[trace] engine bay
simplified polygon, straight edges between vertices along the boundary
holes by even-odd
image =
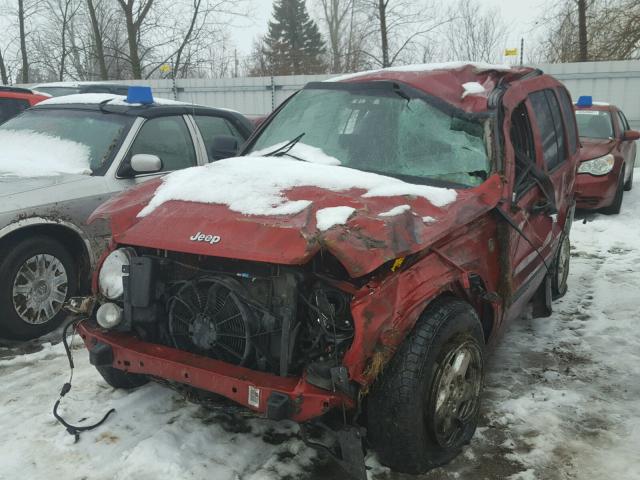
[[[340,282],[333,279],[325,261],[322,269],[315,263],[299,267],[287,266],[152,250],[137,249],[129,265],[124,268],[122,305],[123,320],[116,330],[133,332],[142,340],[172,347],[232,364],[282,376],[299,375],[306,369],[309,376],[319,386],[326,388],[330,383],[330,369],[341,364],[341,360],[353,340],[354,330],[350,307],[352,295],[337,286]]]

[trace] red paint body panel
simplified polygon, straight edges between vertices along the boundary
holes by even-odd
[[[288,395],[295,406],[291,419],[300,422],[322,415],[332,408],[343,405],[348,408],[353,407],[353,401],[345,395],[321,390],[307,383],[304,379],[295,377],[281,377],[240,367],[172,348],[140,341],[130,335],[125,335],[114,332],[106,332],[99,328],[90,326],[86,322],[80,324],[78,329],[88,349],[99,342],[111,345],[113,353],[113,367],[132,373],[146,374],[181,383],[222,395],[259,413],[265,413],[267,408],[267,400],[270,394],[275,391]],[[260,388],[259,406],[249,404],[249,387]]]
[[[470,65],[455,69],[434,70],[428,71],[401,71],[392,69],[376,71],[360,74],[352,78],[345,78],[345,82],[363,82],[383,80],[401,82],[433,96],[438,97],[459,108],[469,112],[481,112],[487,110],[487,97],[501,79],[507,82],[522,75],[534,70],[528,67],[515,67],[509,71],[501,72],[482,70]],[[462,85],[469,82],[475,82],[481,84],[486,90],[482,93],[463,96],[465,91]]]
[[[90,221],[98,217],[110,218],[114,241],[118,244],[140,246],[187,253],[291,265],[305,264],[322,249],[330,252],[343,264],[352,277],[359,277],[371,272],[387,261],[423,250],[450,232],[452,228],[463,225],[496,206],[502,195],[502,180],[498,175],[494,175],[481,185],[473,189],[459,190],[457,200],[439,209],[423,198],[393,197],[362,198],[362,190],[335,192],[313,187],[299,187],[283,193],[291,200],[303,198],[312,200],[313,204],[294,216],[251,216],[232,211],[224,205],[171,201],[160,206],[146,217],[138,218],[137,214],[150,200],[161,181],[148,182],[110,200],[93,213]],[[345,225],[340,225],[325,232],[318,231],[315,224],[317,210],[334,206],[351,206],[357,211]],[[222,238],[218,244],[190,241],[190,237],[197,232],[212,233]],[[377,215],[401,204],[410,204],[411,210],[393,217],[381,217]],[[437,221],[427,224],[421,219],[426,216],[434,217]]]
[[[0,91],[0,98],[7,98],[11,99],[24,100],[28,102],[30,106],[35,105],[40,102],[51,98],[50,96],[36,93],[25,93],[6,91]]]

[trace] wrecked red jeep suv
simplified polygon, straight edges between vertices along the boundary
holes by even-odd
[[[443,64],[388,69],[343,77],[337,81],[309,84],[278,108],[246,143],[239,157],[177,172],[135,188],[107,202],[94,213],[93,220],[109,219],[113,234],[110,250],[102,259],[94,279],[94,305],[78,326],[93,364],[112,387],[131,388],[153,379],[221,395],[269,419],[290,419],[300,423],[303,439],[329,447],[353,475],[364,478],[363,443],[377,452],[381,461],[397,471],[421,472],[451,460],[471,438],[477,425],[486,347],[504,325],[532,303],[534,316],[550,315],[552,299],[566,292],[569,263],[569,234],[574,208],[573,191],[579,152],[571,98],[561,83],[536,69],[473,64]]]

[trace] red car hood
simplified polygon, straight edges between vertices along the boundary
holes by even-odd
[[[502,195],[502,181],[498,175],[494,175],[477,188],[458,190],[456,200],[441,208],[437,207],[424,198],[405,195],[392,197],[362,197],[363,189],[334,191],[316,187],[295,187],[284,192],[288,200],[309,199],[313,202],[297,214],[264,216],[242,214],[230,209],[225,205],[172,200],[162,204],[146,216],[137,216],[153,197],[162,180],[148,182],[114,197],[95,211],[89,221],[99,218],[110,218],[114,242],[121,244],[203,255],[224,257],[291,265],[307,263],[320,250],[328,251],[340,261],[352,277],[358,277],[371,272],[386,262],[422,250],[442,238],[454,229],[467,223],[496,206]],[[318,210],[335,206],[350,207],[355,209],[345,224],[336,225],[324,231],[318,230],[316,216]],[[411,207],[395,215],[379,215],[402,205]]]
[[[580,160],[585,161],[597,158],[608,154],[615,146],[615,140],[603,139],[595,139],[582,137],[581,140],[582,146],[580,154]]]

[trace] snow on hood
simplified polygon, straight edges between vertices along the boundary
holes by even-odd
[[[408,65],[371,70],[354,73],[331,78],[325,81],[330,82],[342,81],[382,72],[427,72],[439,70],[452,70],[462,68],[469,65],[475,68],[478,72],[494,70],[497,71],[510,71],[512,66],[504,64],[491,64],[483,62],[457,61],[459,62],[448,62]]]
[[[92,173],[89,162],[90,154],[89,147],[80,143],[58,137],[31,131],[3,130],[0,133],[0,177],[42,177],[66,174],[83,174],[88,175]]]
[[[231,210],[248,215],[268,216],[273,215],[295,215],[310,205],[313,201],[304,199],[291,200],[286,197],[285,192],[296,187],[316,187],[332,191],[345,191],[353,189],[364,189],[363,197],[384,197],[410,195],[424,198],[436,207],[442,207],[456,200],[456,190],[429,186],[410,184],[394,178],[344,167],[304,162],[281,157],[237,157],[179,171],[166,176],[149,203],[137,216],[144,217],[161,205],[172,200],[225,205]]]
[[[355,212],[355,208],[346,206],[339,206],[335,207],[330,207],[318,210],[316,213],[317,227],[319,231],[325,231],[336,225],[341,225],[345,224],[351,215]]]
[[[127,96],[105,93],[87,93],[83,94],[78,94],[55,97],[45,100],[38,105],[83,104],[99,104],[110,99],[109,105],[128,106],[138,106],[143,105],[138,103],[128,103],[126,100]],[[186,103],[168,99],[154,97],[154,104],[159,105],[191,105]]]

